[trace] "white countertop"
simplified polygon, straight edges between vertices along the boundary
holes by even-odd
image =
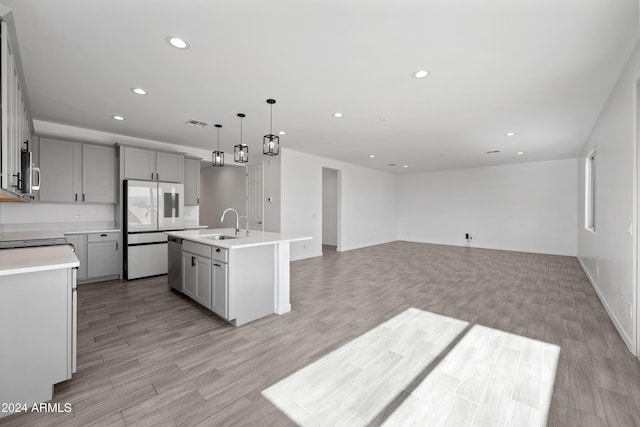
[[[59,245],[57,246],[36,247],[28,248],[6,249],[0,250],[0,276],[51,270],[66,268],[79,267],[79,262],[75,254],[68,245]]]
[[[221,234],[227,236],[235,236],[235,229],[225,228],[227,229],[206,229],[166,232],[167,235],[203,244],[231,249],[256,246],[298,241],[311,240],[311,237],[305,236],[257,231],[250,231],[249,236],[246,236],[246,230],[241,230],[237,239],[214,240],[206,238],[207,235]]]

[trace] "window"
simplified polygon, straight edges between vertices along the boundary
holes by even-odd
[[[596,228],[596,152],[594,151],[587,156],[585,167],[585,228],[595,232]]]

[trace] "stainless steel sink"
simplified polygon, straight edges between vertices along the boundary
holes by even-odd
[[[234,239],[238,239],[238,237],[236,236],[231,236],[221,235],[213,234],[215,235],[211,235],[199,236],[210,240],[221,240]]]

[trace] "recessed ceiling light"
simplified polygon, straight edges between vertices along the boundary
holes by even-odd
[[[278,134],[280,135],[284,135],[287,133],[284,131],[279,131]]]
[[[124,121],[125,120],[123,116],[118,115],[114,115],[110,117],[112,117],[112,119],[120,121]]]
[[[136,94],[141,95],[147,95],[148,93],[147,91],[141,88],[131,88],[131,91]]]
[[[403,168],[408,168],[408,165],[404,165]]]
[[[375,158],[375,155],[371,154],[373,155],[369,155],[370,158]]]
[[[514,132],[509,132],[505,133],[505,136],[514,136],[517,134]]]
[[[390,163],[388,164],[387,165],[387,166],[392,167],[394,167],[398,165],[394,163]]]
[[[420,79],[428,76],[429,75],[429,71],[425,70],[417,70],[413,75],[414,78]]]
[[[185,49],[189,48],[189,44],[186,41],[179,37],[175,36],[167,36],[166,41],[174,47],[180,49]]]
[[[339,118],[343,117],[343,113],[337,112],[333,114],[333,117],[338,118]]]
[[[518,153],[517,151],[517,155],[522,155],[525,153],[523,151],[519,151]]]

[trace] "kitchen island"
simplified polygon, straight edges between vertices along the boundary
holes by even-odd
[[[70,379],[76,368],[76,308],[75,301],[76,269],[80,263],[68,245],[37,247],[0,250],[0,334],[2,341],[2,350],[0,354],[0,402],[13,405],[0,412],[0,418],[22,409],[14,404],[29,405],[50,400],[54,384]]]
[[[193,299],[234,325],[239,326],[270,314],[283,314],[291,311],[289,267],[291,242],[309,240],[311,237],[256,231],[241,230],[236,238],[234,229],[202,229],[184,231],[166,232],[171,239],[182,243],[179,266],[176,262],[176,258],[167,260],[170,266],[169,277],[170,286]],[[172,267],[178,274],[177,286],[172,278]]]

